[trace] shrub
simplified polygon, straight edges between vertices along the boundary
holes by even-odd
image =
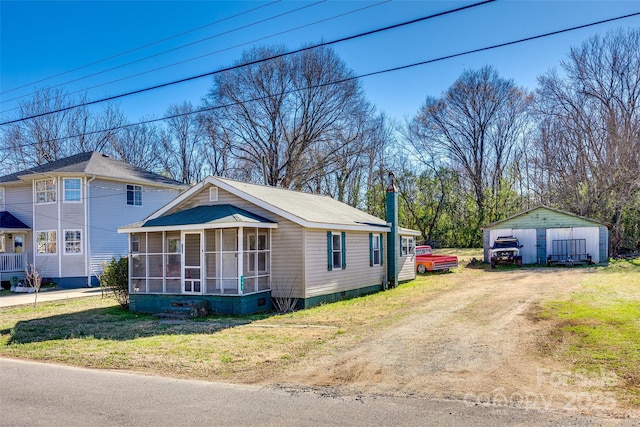
[[[106,293],[116,299],[123,309],[128,309],[129,305],[128,272],[128,258],[124,257],[117,260],[114,258],[109,262],[103,262],[103,269],[102,273],[99,277],[100,285]]]

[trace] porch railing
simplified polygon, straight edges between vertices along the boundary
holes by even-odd
[[[6,253],[0,254],[0,272],[6,273],[7,272],[20,272],[25,270],[26,264],[27,254],[23,252],[24,253]]]

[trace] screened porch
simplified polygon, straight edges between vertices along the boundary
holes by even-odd
[[[253,227],[239,227],[139,232],[129,234],[130,238],[129,279],[131,294],[230,295],[243,295],[270,290],[271,262],[271,225],[266,224]]]

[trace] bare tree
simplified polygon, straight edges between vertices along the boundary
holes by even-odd
[[[318,48],[240,68],[216,75],[213,87],[206,98],[207,105],[214,108],[215,119],[210,123],[217,123],[223,128],[237,167],[246,165],[245,178],[257,182],[296,189],[307,189],[319,175],[335,169],[337,157],[344,154],[344,147],[359,143],[359,116],[370,111],[357,81],[350,78],[354,75],[330,48]],[[284,47],[256,48],[244,53],[239,63],[249,62],[283,53]]]
[[[640,241],[625,243],[624,217],[627,207],[639,202],[640,194],[640,86],[640,29],[612,31],[603,37],[594,35],[579,47],[571,49],[567,59],[562,62],[563,76],[553,71],[539,78],[539,87],[536,97],[536,111],[538,119],[537,137],[535,143],[534,176],[542,193],[541,198],[574,212],[602,220],[612,225],[612,253],[616,252],[622,244],[636,246]]]
[[[494,68],[487,66],[477,70],[464,72],[440,98],[428,97],[410,126],[411,141],[416,152],[428,153],[453,170],[457,170],[468,183],[477,211],[475,224],[477,228],[503,214],[500,210],[500,196],[505,184],[504,177],[516,155],[526,123],[526,113],[530,98],[524,90],[515,86],[514,81],[501,78]]]
[[[165,165],[162,160],[162,149],[165,145],[164,141],[169,138],[163,128],[152,123],[143,123],[119,129],[110,140],[111,144],[109,151],[113,156],[130,164],[151,171],[161,171]],[[146,121],[143,117],[142,121]]]
[[[112,134],[109,130],[124,123],[123,117],[116,105],[110,104],[102,112],[93,113],[85,106],[22,120],[6,126],[3,130],[2,139],[2,147],[10,152],[12,170],[21,170],[51,162],[80,152],[105,150],[108,146]],[[21,102],[17,115],[25,118],[64,109],[72,105],[81,104],[87,99],[83,94],[80,98],[72,98],[61,89],[43,89],[36,92],[31,99]]]
[[[168,138],[163,138],[165,170],[175,179],[187,184],[193,184],[203,178],[203,168],[205,157],[203,156],[205,131],[203,124],[195,113],[194,106],[190,102],[186,101],[179,105],[172,105],[168,108],[166,116],[172,117],[166,121],[167,125]]]

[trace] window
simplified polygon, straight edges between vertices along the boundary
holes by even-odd
[[[5,251],[5,236],[4,234],[0,234],[0,253],[4,253]]]
[[[50,179],[39,180],[35,182],[35,196],[36,198],[35,203],[37,204],[52,203],[56,202],[56,180],[52,178]]]
[[[180,253],[181,251],[181,242],[180,238],[168,238],[167,241],[167,252],[170,253]]]
[[[401,256],[405,256],[414,254],[415,250],[413,249],[415,248],[414,241],[413,237],[401,237]]]
[[[81,202],[81,178],[64,178],[64,202]]]
[[[4,210],[5,208],[5,195],[4,188],[2,187],[0,187],[0,210]]]
[[[81,230],[64,230],[64,254],[82,254],[81,237]]]
[[[346,232],[334,232],[328,231],[327,234],[328,269],[328,270],[339,269],[346,269]]]
[[[218,201],[218,187],[211,187],[209,193],[209,201]]]
[[[37,245],[37,254],[57,254],[57,234],[55,230],[50,231],[41,231],[36,233]]]
[[[370,266],[382,265],[382,236],[379,234],[373,234],[369,233],[370,251]]]
[[[140,248],[140,235],[136,234],[132,234],[131,237],[131,252],[134,253],[138,253]]]
[[[142,206],[142,186],[136,185],[127,185],[127,205],[138,206]]]

